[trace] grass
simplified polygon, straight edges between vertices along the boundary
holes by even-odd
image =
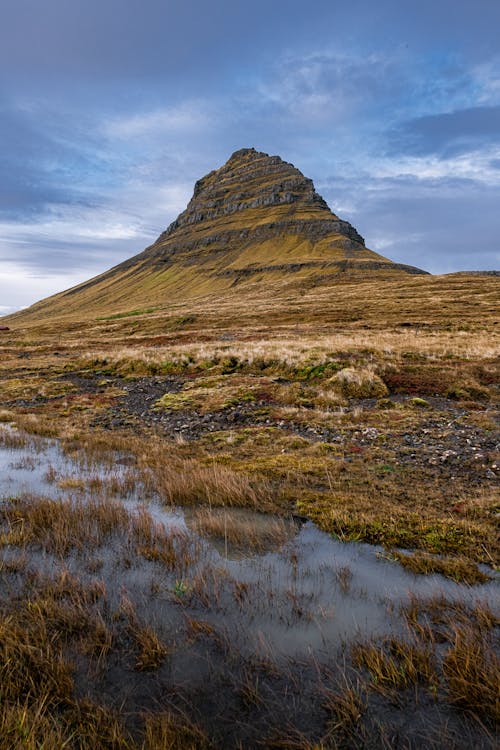
[[[99,742],[101,746],[127,748],[129,743],[123,723],[103,707],[75,699],[73,668],[66,655],[66,644],[78,641],[88,652],[104,654],[102,622],[90,614],[89,606],[94,596],[74,579],[64,573],[53,581],[38,578],[32,581],[30,597],[17,601],[14,607],[3,602],[0,617],[0,725],[0,748],[51,748],[76,747],[89,748]]]
[[[165,453],[162,448],[156,455],[152,454],[145,459],[144,478],[147,487],[152,488],[167,505],[181,505],[202,504],[253,507],[265,507],[269,501],[265,499],[270,495],[266,483],[246,476],[214,461],[206,465],[193,458],[175,457],[169,450],[170,458],[167,462]]]
[[[214,538],[223,541],[233,549],[260,551],[279,548],[295,534],[296,530],[293,524],[281,519],[269,519],[262,515],[262,524],[258,524],[254,516],[247,518],[226,512],[223,508],[219,514],[210,509],[199,508],[195,510],[189,520],[190,527],[198,534]]]
[[[366,669],[370,674],[372,688],[382,692],[402,690],[419,682],[433,684],[436,678],[433,662],[433,656],[429,648],[411,644],[393,638],[379,646],[371,644],[354,646],[352,650],[353,663],[357,667]]]
[[[164,528],[147,509],[126,512],[122,500],[140,486],[143,497],[157,496],[166,506],[190,506],[195,528],[237,548],[252,547],[258,554],[287,540],[288,523],[277,521],[258,531],[231,515],[231,508],[303,515],[337,538],[381,544],[391,559],[422,575],[436,572],[472,586],[485,581],[477,563],[499,566],[497,474],[498,340],[495,307],[499,280],[493,277],[357,277],[320,281],[314,286],[300,273],[281,280],[271,271],[266,285],[250,278],[221,295],[200,277],[196,302],[177,297],[165,308],[161,279],[150,279],[145,303],[131,297],[127,310],[89,304],[56,321],[41,310],[13,319],[0,347],[0,449],[7,458],[22,448],[35,458],[41,441],[56,437],[81,470],[68,474],[47,466],[46,480],[64,493],[61,502],[42,497],[3,498],[1,506],[0,748],[190,748],[263,746],[297,748],[390,747],[403,718],[410,723],[427,704],[450,725],[420,726],[419,741],[430,747],[487,747],[498,719],[498,623],[489,608],[436,600],[415,600],[405,613],[408,635],[361,642],[338,663],[303,657],[283,666],[264,642],[255,658],[244,653],[237,629],[224,628],[225,613],[258,617],[261,611],[281,622],[321,629],[321,613],[312,611],[298,589],[282,599],[263,585],[256,587],[201,559],[203,542]],[[357,593],[355,571],[340,564],[331,574],[332,592],[347,599]],[[103,688],[107,676],[118,674],[133,696],[128,704],[121,692],[115,705]],[[118,551],[112,574],[129,585],[132,593],[109,586],[110,556]],[[139,570],[151,573],[139,595],[133,584]],[[168,272],[169,283],[193,285],[193,278]],[[172,620],[158,629],[157,613],[167,608]],[[42,558],[53,566],[45,577],[34,570]],[[116,460],[130,461],[130,468],[112,477]],[[234,281],[220,278],[220,290]],[[133,605],[119,608],[124,595]]]
[[[195,725],[170,712],[146,716],[145,723],[145,736],[143,750],[155,750],[160,747],[169,750],[208,750],[210,744],[204,732]]]
[[[440,655],[439,663],[440,683],[450,703],[494,723],[499,721],[500,714],[500,660],[495,645],[500,621],[487,606],[477,605],[473,608],[462,602],[455,602],[439,597],[423,600],[414,597],[405,612],[410,627],[420,642]]]
[[[337,373],[331,380],[332,385],[339,387],[343,395],[348,398],[381,398],[388,395],[389,392],[387,387],[381,378],[371,370],[366,369],[344,368]]]
[[[148,308],[133,310],[125,312],[117,313],[111,315],[98,318],[98,320],[104,320],[102,321],[110,320],[114,320],[142,315],[149,314],[155,312],[157,308]]]
[[[377,510],[373,505],[371,495],[351,490],[340,496],[326,496],[320,500],[313,495],[304,498],[298,502],[299,511],[312,518],[321,527],[345,541],[362,541],[384,546],[389,549],[399,547],[420,550],[424,553],[409,559],[396,552],[396,559],[415,572],[441,572],[451,577],[478,582],[484,581],[483,574],[478,570],[473,561],[489,563],[497,562],[496,532],[488,520],[482,524],[482,514],[439,515],[433,507],[429,508],[421,498],[412,493],[408,503],[382,490]],[[446,555],[449,559],[442,561],[429,555]],[[415,500],[419,501],[419,511],[415,510]],[[492,497],[490,507],[494,507],[496,502]],[[358,508],[353,501],[355,496],[358,501]],[[381,516],[384,508],[386,517]]]
[[[7,524],[7,530],[0,536],[0,544],[24,547],[37,544],[45,551],[63,557],[72,549],[83,551],[97,547],[117,529],[128,525],[129,517],[123,506],[112,501],[59,501],[45,498],[19,497],[11,500],[8,504],[4,504],[0,512],[0,520]]]
[[[285,673],[262,638],[262,657],[253,659],[242,651],[238,628],[228,624],[232,608],[259,623],[259,613],[293,624],[314,622],[320,613],[308,612],[308,596],[299,594],[304,580],[320,572],[303,568],[285,597],[279,596],[265,574],[256,585],[234,579],[229,571],[202,560],[184,534],[168,532],[143,508],[115,517],[114,505],[92,506],[94,526],[79,508],[72,527],[56,534],[57,542],[46,542],[48,518],[58,530],[57,514],[45,498],[31,498],[27,505],[7,502],[3,524],[8,526],[22,514],[26,535],[11,540],[10,548],[20,544],[24,556],[12,557],[1,573],[17,584],[0,592],[1,721],[10,744],[37,748],[43,740],[50,746],[127,748],[184,747],[202,748],[238,746],[238,739],[221,740],[220,723],[243,743],[264,742],[265,746],[298,747],[335,746],[339,743],[361,744],[373,736],[371,694],[408,712],[410,697],[425,689],[432,699],[462,714],[480,715],[486,730],[497,717],[498,658],[493,647],[497,621],[490,609],[441,599],[412,601],[404,610],[411,636],[358,643],[344,655],[345,664],[287,659]],[[115,673],[139,676],[138,696],[147,695],[157,679],[167,688],[168,703],[141,708],[132,721],[126,710],[90,695],[81,695],[81,681],[99,694],[100,678]],[[192,515],[214,533],[236,534],[235,543],[251,533],[249,525],[224,522],[224,509],[216,509],[213,529],[206,511],[194,510]],[[82,563],[92,549],[115,550],[113,562],[108,561],[107,584],[84,573]],[[117,583],[135,575],[142,556],[155,569],[150,598],[145,598],[148,585],[131,586],[131,596]],[[59,562],[45,574],[34,572],[29,558],[40,545]],[[355,571],[344,565],[330,570],[344,597],[352,591]],[[266,543],[286,540],[288,529],[280,520],[264,525]],[[208,668],[211,677],[203,688],[196,683],[187,691],[190,675]],[[301,695],[305,689],[307,705],[316,705],[305,732]],[[156,605],[156,613],[170,606],[160,632],[148,610]],[[180,686],[173,677],[175,663],[190,665]],[[271,734],[265,717],[276,712],[281,722]],[[228,704],[235,713],[222,720],[215,707]],[[258,551],[262,550],[260,533],[246,541]],[[292,700],[294,721],[287,727],[288,696]],[[288,553],[291,565],[298,565],[293,546]],[[82,554],[77,542],[83,539],[89,545]],[[214,710],[206,712],[213,694]]]
[[[325,709],[331,716],[328,723],[329,731],[334,734],[340,731],[344,734],[350,734],[358,725],[367,707],[366,702],[360,694],[360,690],[347,685],[341,692],[327,691],[325,696],[324,705]]]
[[[136,653],[135,660],[135,669],[139,671],[148,671],[158,669],[164,661],[168,653],[166,646],[162,643],[154,629],[152,627],[140,622],[138,618],[133,603],[128,599],[124,598],[121,603],[120,608],[128,623],[127,628]]]
[[[449,618],[454,604],[442,602],[430,608],[435,612],[448,606],[449,612],[444,620],[449,628],[445,636],[432,628],[415,628],[417,635],[416,643],[392,638],[378,645],[372,643],[355,645],[352,650],[353,664],[369,674],[369,689],[394,696],[409,686],[420,684],[437,700],[440,695],[449,703],[493,723],[498,722],[500,714],[500,661],[493,647],[494,637],[488,628],[478,622],[474,615],[466,617],[463,608],[461,614],[461,624],[456,624]],[[354,710],[352,698],[347,707],[341,705],[345,712],[349,707]],[[444,639],[446,645],[444,656],[440,645]]]
[[[453,630],[452,644],[445,657],[443,664],[443,670],[450,701],[454,704],[473,712],[490,718],[497,722],[500,721],[500,661],[491,644],[484,636],[477,638],[477,634],[468,627],[459,627]]]
[[[417,574],[423,575],[437,573],[445,576],[453,580],[470,584],[483,583],[489,580],[489,576],[480,570],[477,565],[468,560],[461,557],[449,557],[441,558],[422,553],[406,554],[396,551],[392,551],[391,554],[403,567]]]

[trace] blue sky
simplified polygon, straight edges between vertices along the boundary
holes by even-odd
[[[290,0],[255,0],[251,4],[224,0],[2,0],[0,7],[0,314],[26,305],[104,270],[148,246],[187,204],[196,178],[221,165],[237,148],[252,146],[290,161],[309,176],[335,212],[353,223],[371,248],[395,260],[419,266],[436,273],[467,269],[492,269],[500,266],[500,4],[499,0],[361,0],[318,0],[311,4]]]

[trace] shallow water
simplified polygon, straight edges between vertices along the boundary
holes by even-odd
[[[498,581],[472,587],[450,581],[440,575],[418,576],[387,559],[380,548],[360,543],[341,543],[309,522],[284,521],[247,510],[226,508],[210,511],[225,526],[241,532],[236,546],[222,536],[210,537],[197,522],[197,509],[163,508],[156,500],[145,496],[138,476],[134,489],[120,500],[132,514],[145,507],[155,521],[182,534],[190,550],[191,562],[182,569],[166,570],[163,565],[125,552],[119,536],[104,548],[99,548],[84,558],[77,551],[64,560],[64,566],[81,577],[103,579],[111,606],[117,606],[124,594],[132,600],[138,612],[168,640],[178,631],[185,616],[201,618],[223,633],[231,633],[231,646],[244,655],[279,658],[314,654],[319,661],[340,650],[342,646],[357,639],[405,633],[405,623],[399,611],[412,595],[427,597],[443,595],[452,600],[488,603],[493,610],[499,610]],[[109,480],[122,478],[135,469],[120,463],[89,466],[85,461],[65,456],[57,442],[26,436],[25,446],[0,446],[0,501],[19,495],[82,499],[109,492]],[[38,569],[52,574],[62,563],[49,554],[34,552],[31,559]],[[280,540],[274,541],[265,533],[271,523],[282,523]],[[0,434],[12,437],[16,433],[3,425]],[[179,669],[186,669],[185,661],[179,656]],[[253,530],[245,544],[245,531]],[[6,557],[16,550],[3,550]],[[99,479],[108,482],[99,488]]]

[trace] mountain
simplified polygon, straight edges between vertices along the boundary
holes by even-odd
[[[224,165],[196,182],[193,195],[187,207],[153,244],[137,255],[89,281],[40,302],[18,315],[34,313],[52,316],[80,312],[130,309],[137,306],[168,304],[169,300],[218,293],[238,285],[246,288],[253,284],[293,284],[301,286],[329,282],[342,275],[390,273],[416,274],[425,272],[413,267],[395,263],[365,247],[364,240],[352,225],[336,216],[308,179],[295,167],[281,159],[249,148],[236,151]]]

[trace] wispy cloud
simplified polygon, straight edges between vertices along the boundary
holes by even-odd
[[[308,127],[335,125],[350,122],[357,113],[373,108],[374,104],[378,108],[391,91],[393,96],[402,85],[402,71],[396,54],[389,56],[385,54],[358,55],[325,51],[298,56],[286,55],[268,71],[266,79],[259,81],[254,95],[261,107],[271,106],[280,110],[282,114],[302,125],[306,123]]]
[[[207,126],[215,124],[215,111],[209,111],[208,102],[196,101],[185,101],[175,106],[158,109],[128,116],[113,117],[102,124],[102,131],[105,136],[113,138],[128,139],[158,136],[170,136],[174,134],[186,134],[186,131],[193,132],[199,132],[205,130]]]
[[[477,97],[478,103],[486,105],[495,105],[500,103],[500,56],[496,56],[485,62],[472,66],[471,71],[477,86]]]
[[[2,261],[0,265],[0,288],[2,295],[0,310],[0,314],[7,314],[30,304],[37,300],[56,293],[79,283],[89,277],[88,269],[81,269],[79,274],[61,271],[59,273],[34,269],[30,266],[14,262]]]
[[[500,171],[496,165],[496,161],[500,158],[500,145],[494,145],[447,158],[432,154],[423,156],[400,156],[393,158],[373,159],[370,166],[370,173],[377,178],[396,178],[409,176],[420,181],[451,180],[469,180],[479,184],[495,186],[500,186]]]

